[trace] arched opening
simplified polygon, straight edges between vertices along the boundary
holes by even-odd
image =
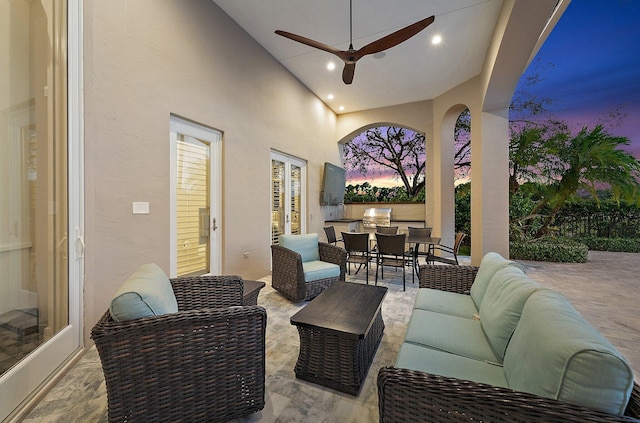
[[[347,185],[345,195],[345,203],[364,202],[424,202],[426,152],[425,133],[396,124],[379,122],[362,127],[340,140],[343,165],[347,171]]]
[[[430,209],[433,214],[434,232],[441,237],[444,245],[453,246],[456,232],[464,232],[468,237],[470,233],[471,199],[470,194],[471,154],[471,115],[468,107],[464,104],[456,104],[448,109],[443,116],[437,131],[437,141],[433,147],[433,155],[440,159],[434,161],[433,182],[433,196],[427,196],[427,207],[430,201],[437,206]],[[457,204],[460,196],[458,191],[462,192],[463,204]],[[467,247],[465,253],[470,254]],[[459,190],[455,186],[460,186]]]

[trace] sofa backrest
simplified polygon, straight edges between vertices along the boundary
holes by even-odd
[[[487,287],[479,312],[482,328],[496,356],[502,359],[510,339],[520,319],[523,308],[530,295],[543,288],[540,284],[528,278],[520,268],[513,266],[505,266],[498,270],[491,279]]]
[[[506,377],[511,388],[617,415],[623,414],[630,397],[634,380],[631,368],[616,348],[585,320],[561,294],[545,289],[532,294],[526,303],[519,323],[507,348],[503,364]]]
[[[318,237],[318,233],[309,233],[311,234],[299,235],[280,235],[279,240],[279,245],[289,249],[298,253],[302,256],[302,262],[306,262],[310,261],[319,260]]]
[[[476,306],[479,310],[488,285],[491,279],[499,269],[508,266],[512,266],[519,267],[524,273],[524,268],[516,262],[505,259],[500,254],[493,252],[489,252],[483,257],[470,291],[470,295]]]

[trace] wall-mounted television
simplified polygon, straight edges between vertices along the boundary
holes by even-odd
[[[339,167],[325,161],[324,170],[320,195],[320,205],[338,205],[343,203],[344,199],[346,180],[346,169]]]

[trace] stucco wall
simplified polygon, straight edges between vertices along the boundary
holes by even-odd
[[[141,264],[153,261],[169,272],[169,228],[169,118],[172,113],[223,131],[222,274],[238,274],[248,279],[266,276],[270,270],[270,150],[274,149],[307,160],[307,212],[309,232],[323,232],[319,195],[323,162],[341,163],[336,141],[336,116],[330,110],[209,0],[89,0],[84,3],[85,59],[85,237],[86,241],[85,288],[85,334],[107,307],[109,299],[123,280]],[[147,201],[151,206],[149,215],[132,215],[133,201]]]

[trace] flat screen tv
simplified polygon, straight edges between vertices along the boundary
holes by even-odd
[[[346,179],[346,170],[325,161],[322,185],[320,195],[320,205],[338,205],[343,203],[344,199]]]

